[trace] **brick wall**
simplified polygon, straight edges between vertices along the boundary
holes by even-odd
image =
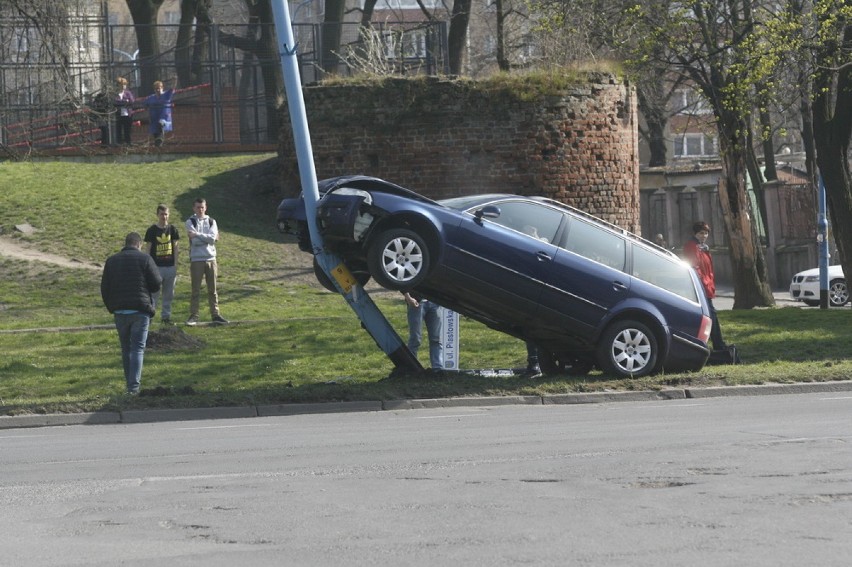
[[[476,193],[499,192],[547,196],[588,211],[629,230],[639,232],[639,171],[636,97],[633,88],[612,74],[586,73],[573,86],[556,89],[519,89],[469,81],[430,79],[393,79],[374,85],[342,85],[305,87],[304,93],[318,179],[347,174],[365,174],[383,178],[434,198],[441,198]],[[300,183],[288,110],[284,104],[280,140],[283,186],[288,194],[297,194]]]

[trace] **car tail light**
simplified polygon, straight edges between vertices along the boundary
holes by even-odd
[[[705,343],[708,343],[712,327],[712,319],[707,316],[702,316],[702,320],[699,329],[697,337]]]

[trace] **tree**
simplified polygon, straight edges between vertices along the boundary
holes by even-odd
[[[776,67],[778,53],[762,51],[762,23],[755,17],[754,10],[760,3],[747,0],[700,0],[684,4],[667,0],[650,0],[627,10],[636,24],[629,29],[631,44],[636,46],[634,61],[644,61],[663,55],[664,59],[659,62],[700,90],[712,109],[717,125],[722,172],[718,190],[730,249],[735,292],[734,309],[774,305],[767,267],[751,209],[746,182],[750,164],[755,184],[761,180],[753,165],[757,163],[752,145],[752,109],[755,105],[751,86],[767,79]]]
[[[448,53],[449,71],[451,75],[461,75],[463,72],[465,49],[472,3],[472,0],[454,0],[449,29],[448,34]]]
[[[209,30],[212,23],[210,12],[212,5],[212,0],[181,0],[181,12],[180,23],[175,46],[175,63],[179,85],[186,86],[197,84],[202,71],[200,64],[208,50],[209,36]]]
[[[806,24],[806,29],[812,27],[815,31],[814,55],[815,73],[813,77],[813,125],[816,159],[826,190],[835,240],[839,250],[844,273],[852,275],[852,177],[850,173],[850,140],[852,136],[852,5],[843,0],[817,0],[813,6],[813,26]]]
[[[159,33],[157,25],[157,17],[164,0],[125,0],[132,18],[138,46],[141,83],[138,87],[143,95],[153,93],[153,82],[160,79],[160,48]]]
[[[338,69],[338,65],[340,61],[339,56],[342,34],[342,24],[345,13],[345,0],[326,0],[325,5],[325,15],[321,30],[321,57],[320,61],[322,69],[325,73],[332,74],[337,74]]]

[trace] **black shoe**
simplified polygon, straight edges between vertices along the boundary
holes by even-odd
[[[532,379],[537,378],[542,376],[542,373],[539,364],[535,363],[536,364],[530,364],[527,368],[521,375],[524,378]]]
[[[212,318],[213,323],[223,324],[227,324],[230,322],[220,315],[217,315]]]

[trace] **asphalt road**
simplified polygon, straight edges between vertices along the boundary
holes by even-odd
[[[852,552],[852,392],[575,405],[450,408],[182,422],[59,427],[0,431],[0,565],[54,566],[397,565],[629,565],[633,566],[736,565],[765,566],[848,565]]]

